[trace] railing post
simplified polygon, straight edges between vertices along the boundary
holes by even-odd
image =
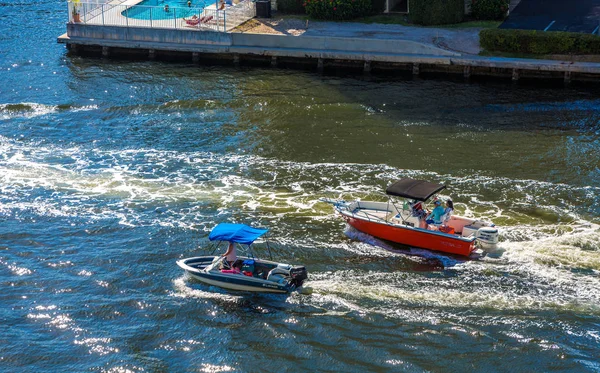
[[[174,21],[175,29],[177,29],[177,25],[176,10],[178,8],[173,8]]]
[[[126,5],[126,27],[130,26],[129,25],[128,18],[129,20],[128,13],[128,9],[129,9]]]
[[[150,8],[150,28],[153,28],[152,15],[153,9],[155,8],[151,7]]]
[[[104,10],[104,4],[101,5],[102,19],[102,25],[105,26]]]

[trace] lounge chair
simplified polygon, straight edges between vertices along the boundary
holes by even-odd
[[[202,18],[199,18],[195,16],[189,19],[186,19],[184,18],[185,23],[190,26],[197,26],[202,22]]]

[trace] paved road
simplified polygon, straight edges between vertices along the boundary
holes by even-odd
[[[510,14],[500,28],[511,29],[525,29],[536,30],[563,31],[590,33],[594,32],[600,24],[600,0],[522,0]]]

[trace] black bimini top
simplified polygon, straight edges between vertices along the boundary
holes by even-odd
[[[387,195],[402,197],[423,201],[425,201],[433,195],[447,187],[445,185],[435,184],[425,181],[406,178],[397,181],[387,187],[386,192]]]

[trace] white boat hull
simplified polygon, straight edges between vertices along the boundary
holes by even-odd
[[[230,290],[263,293],[289,293],[297,288],[289,281],[272,281],[259,277],[252,277],[241,274],[222,273],[216,269],[210,269],[210,265],[216,257],[212,256],[199,257],[189,258],[177,261],[177,265],[186,271],[188,275],[201,282],[208,285],[215,286]],[[257,264],[266,268],[273,268],[277,267],[279,263],[254,259]],[[238,258],[241,259],[252,259],[250,258]]]

